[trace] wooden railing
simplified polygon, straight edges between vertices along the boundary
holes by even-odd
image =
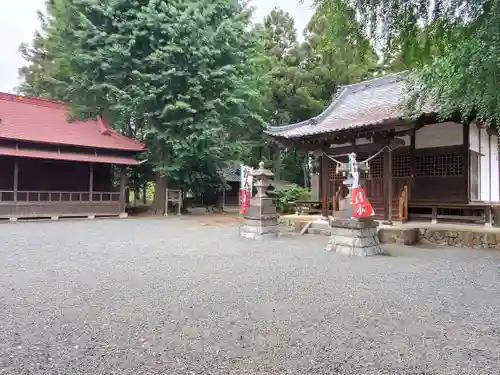
[[[97,203],[112,202],[120,202],[120,192],[81,192],[59,191],[16,191],[0,191],[0,204],[5,203],[5,204],[22,203],[46,203],[93,202]]]
[[[409,221],[408,220],[408,186],[409,185],[405,184],[398,197],[399,213],[399,220],[403,222]]]

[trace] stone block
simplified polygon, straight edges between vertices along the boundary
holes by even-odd
[[[359,230],[355,230],[342,227],[334,227],[330,229],[332,233],[338,236],[364,237],[369,237],[378,235],[377,234],[377,228],[364,228]]]
[[[277,226],[279,225],[279,221],[277,217],[266,218],[260,219],[256,219],[252,218],[244,217],[244,221],[246,225],[251,226]]]
[[[474,237],[473,233],[472,233],[469,232],[464,235],[464,243],[465,247],[473,248],[473,243]]]
[[[394,232],[382,229],[378,232],[377,237],[378,238],[380,243],[394,243],[398,242],[398,235]]]
[[[333,251],[341,254],[355,256],[368,256],[382,253],[377,232],[377,224],[371,220],[362,221],[347,219],[336,219],[330,221],[331,229],[331,235],[326,248],[327,251]]]
[[[497,240],[496,242],[496,236],[493,234],[487,234],[486,237],[487,237],[486,239],[488,244],[494,244],[492,245],[496,244]]]
[[[408,230],[403,230],[403,241],[404,245],[415,245],[419,243],[420,241],[420,233],[419,229],[406,229]]]
[[[307,222],[300,221],[296,221],[294,224],[294,232],[296,233],[300,233],[304,227],[307,223]]]
[[[262,234],[254,233],[250,232],[240,231],[240,237],[250,239],[258,239],[256,240],[265,239],[271,239],[279,237],[279,231],[270,233],[260,233]]]

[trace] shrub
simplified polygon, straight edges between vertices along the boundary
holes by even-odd
[[[274,190],[272,195],[276,198],[276,205],[278,212],[283,213],[289,213],[293,212],[293,207],[292,203],[296,201],[303,201],[310,200],[311,196],[311,193],[309,189],[297,186],[287,189],[279,190]]]

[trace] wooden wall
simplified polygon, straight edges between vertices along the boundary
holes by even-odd
[[[79,163],[67,161],[62,161],[38,159],[19,158],[18,181],[18,191],[72,191],[76,192],[85,191],[89,191],[89,183],[90,163]],[[112,191],[112,170],[110,165],[104,164],[94,164],[93,191]],[[0,157],[0,173],[2,177],[0,180],[0,190],[13,190],[14,172],[14,157]]]
[[[390,152],[382,153],[370,161],[370,174],[364,185],[370,199],[379,210],[387,211],[388,205],[386,180],[392,174],[392,201],[394,210],[394,203],[406,183],[409,187],[409,201],[416,203],[434,202],[445,203],[467,203],[469,199],[468,178],[469,180],[468,132],[462,124],[449,122],[450,123],[431,124],[414,131],[413,134],[399,137],[405,145]],[[358,160],[363,160],[376,153],[383,145],[370,144],[371,140],[361,139],[356,141],[356,146],[346,147],[342,145],[330,149],[328,153],[332,155],[350,152],[358,152]],[[345,177],[335,173],[335,162],[328,160],[327,174],[326,178],[328,182],[322,186],[327,188],[328,197],[332,196]],[[387,169],[389,165],[385,159],[390,153],[392,161],[391,174]],[[362,147],[368,146],[372,146],[372,152],[359,152]],[[336,159],[343,159],[337,155]]]

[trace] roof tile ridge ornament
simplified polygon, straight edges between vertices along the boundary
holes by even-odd
[[[140,146],[140,150],[138,151],[142,151],[146,149],[146,145],[142,142],[133,138],[129,137],[126,136],[116,131],[109,126],[109,123],[108,125],[108,134],[123,139],[130,141],[138,146]]]
[[[38,98],[14,94],[0,92],[0,100],[10,101],[15,102],[21,102],[24,104],[28,104],[35,105],[43,107],[66,110],[68,109],[68,105],[62,102],[50,99]]]
[[[106,135],[111,135],[111,130],[108,124],[103,121],[102,117],[99,115],[97,115],[96,120],[99,127],[101,134]]]

